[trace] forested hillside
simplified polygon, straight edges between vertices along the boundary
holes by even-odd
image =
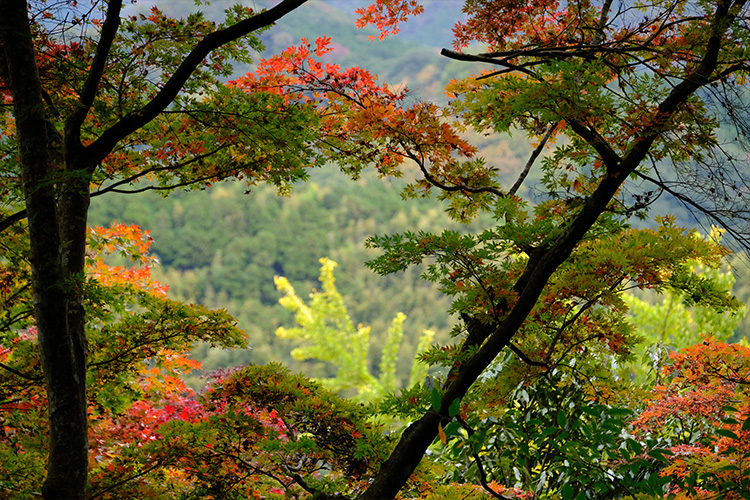
[[[324,168],[314,174],[311,181],[299,186],[287,197],[279,197],[274,187],[260,186],[247,195],[240,184],[219,184],[204,192],[176,193],[165,199],[154,193],[144,196],[113,196],[92,211],[91,224],[106,225],[112,220],[138,224],[150,230],[154,236],[153,251],[162,262],[155,270],[157,278],[169,285],[171,297],[192,302],[199,302],[213,308],[226,308],[240,320],[240,324],[249,334],[252,349],[248,351],[216,351],[212,354],[198,353],[199,357],[207,356],[206,367],[230,366],[249,362],[282,361],[302,370],[288,355],[294,345],[276,338],[275,328],[293,324],[293,317],[277,303],[280,296],[272,280],[276,275],[288,278],[302,296],[319,287],[318,279],[321,256],[337,261],[337,287],[343,293],[353,321],[371,325],[376,350],[396,312],[407,313],[406,334],[407,353],[412,353],[422,329],[436,329],[444,339],[452,321],[446,313],[450,302],[438,293],[435,286],[420,280],[417,270],[386,278],[377,276],[363,265],[366,260],[375,256],[377,252],[364,249],[365,239],[377,233],[385,234],[418,228],[438,230],[459,225],[450,222],[439,206],[429,200],[403,206],[399,185],[368,176],[355,183],[341,178],[335,170]],[[411,362],[407,355],[402,361],[407,367]]]
[[[277,303],[280,296],[273,283],[273,276],[286,276],[301,295],[318,288],[319,258],[326,257],[338,262],[337,283],[354,321],[372,326],[373,351],[378,353],[391,320],[398,311],[406,314],[404,349],[399,372],[405,379],[421,331],[435,329],[438,339],[445,340],[455,320],[446,314],[450,302],[413,269],[401,275],[377,276],[363,265],[378,252],[364,248],[367,237],[418,230],[434,231],[459,226],[444,213],[445,205],[434,199],[413,200],[404,205],[400,192],[404,183],[367,174],[357,182],[351,182],[330,165],[311,171],[311,181],[297,185],[288,196],[279,196],[274,187],[261,185],[246,193],[241,183],[221,183],[200,192],[172,192],[167,198],[152,192],[136,196],[112,195],[101,202],[93,198],[89,224],[106,225],[113,221],[136,224],[152,232],[154,239],[152,250],[162,263],[155,275],[170,287],[171,298],[200,303],[213,308],[225,308],[239,319],[241,327],[249,333],[251,349],[243,351],[200,348],[193,353],[208,369],[277,360],[313,376],[330,375],[331,366],[296,361],[289,356],[294,342],[275,337],[276,327],[293,324],[292,315]],[[426,9],[426,13],[403,25],[404,32],[384,40],[369,40],[377,32],[369,27],[353,32],[354,19],[348,2],[341,0],[317,1],[314,9],[291,13],[263,38],[268,54],[277,53],[304,37],[331,36],[334,50],[325,57],[343,67],[357,65],[370,69],[384,82],[415,89],[414,95],[433,100],[445,100],[443,90],[448,81],[480,69],[439,55],[439,48],[450,43],[452,26],[461,15],[459,1],[436,1],[440,8]],[[533,147],[521,131],[512,135],[483,135],[467,132],[508,185],[512,184]],[[653,204],[653,214],[673,214],[687,226],[694,223],[685,206],[666,194]],[[732,270],[739,278],[735,290],[743,301],[749,297],[750,268],[738,257]],[[184,15],[186,3],[164,0],[158,4],[167,11]],[[750,334],[750,318],[745,318],[735,338]],[[521,194],[533,201],[546,193],[522,190]],[[218,1],[210,6],[217,14],[224,8]],[[630,223],[642,227],[643,221],[633,218]]]
[[[399,373],[406,379],[419,336],[424,329],[436,330],[437,338],[445,340],[454,321],[447,313],[450,301],[412,270],[400,275],[379,277],[363,265],[378,253],[364,248],[367,237],[414,230],[439,231],[444,228],[463,228],[447,216],[444,205],[435,199],[423,199],[404,204],[401,195],[404,182],[380,179],[368,172],[356,183],[347,179],[331,164],[311,171],[312,181],[298,184],[288,196],[279,196],[274,187],[261,185],[246,194],[242,183],[221,183],[200,192],[173,192],[166,198],[152,192],[136,196],[112,194],[102,201],[93,198],[88,222],[93,225],[107,225],[112,221],[137,224],[154,235],[153,252],[161,261],[154,274],[170,287],[170,297],[228,310],[240,320],[240,326],[249,333],[251,349],[244,351],[198,349],[194,354],[209,369],[254,362],[281,361],[312,376],[330,374],[330,367],[297,362],[289,356],[294,343],[275,337],[276,327],[292,325],[292,315],[277,303],[280,296],[272,280],[276,275],[287,277],[302,296],[319,287],[319,259],[326,256],[337,262],[337,283],[354,321],[372,326],[373,352],[379,352],[392,318],[399,312],[406,314],[404,346]],[[441,6],[404,25],[404,32],[383,41],[369,39],[377,32],[371,27],[352,32],[354,20],[348,1],[316,1],[315,8],[289,15],[263,38],[268,54],[280,52],[303,37],[331,36],[334,49],[327,58],[344,67],[358,65],[376,73],[381,81],[415,89],[414,95],[426,99],[445,100],[444,85],[451,79],[467,75],[471,68],[438,55],[439,48],[449,43],[453,24],[460,15],[461,1],[436,2]],[[522,134],[512,137],[484,137],[476,133],[472,137],[510,182],[522,167],[530,147]],[[158,4],[167,11],[185,15],[186,2],[164,1]],[[219,1],[210,5],[218,13],[224,8]]]

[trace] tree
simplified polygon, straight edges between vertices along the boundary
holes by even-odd
[[[134,407],[142,411],[152,401],[156,407],[190,400],[177,375],[178,371],[195,368],[196,363],[182,355],[192,346],[203,341],[226,347],[243,346],[246,342],[243,332],[236,328],[234,319],[224,311],[212,311],[200,306],[189,306],[166,298],[166,288],[151,278],[151,270],[156,263],[149,254],[150,236],[137,227],[114,224],[108,228],[95,227],[88,231],[87,274],[83,304],[87,312],[87,335],[92,353],[87,367],[88,413],[91,420],[92,464],[96,464],[91,482],[95,484],[97,469],[108,470],[115,449],[128,445],[127,436],[144,436],[134,431],[146,429],[147,417],[133,430],[122,423]],[[44,388],[38,341],[38,328],[31,313],[32,296],[29,284],[13,280],[3,292],[3,311],[12,313],[3,325],[1,351],[3,375],[0,379],[3,431],[0,447],[0,497],[5,498],[31,497],[37,492],[44,475],[44,460],[48,451],[44,430],[47,424],[47,396]],[[23,279],[29,277],[21,271],[28,266],[23,249],[19,260],[11,259],[3,265],[3,273]],[[6,231],[0,240],[8,251],[15,242],[22,248],[28,245],[26,233],[20,232],[15,239]],[[105,260],[116,255],[122,262],[118,265],[108,265]],[[111,477],[118,482],[123,477]]]
[[[493,202],[498,224],[478,237],[462,239],[456,235],[409,234],[375,239],[372,243],[386,251],[373,265],[381,272],[394,272],[428,256],[435,260],[432,277],[457,298],[456,309],[464,315],[463,341],[452,348],[438,401],[407,428],[371,486],[360,498],[393,498],[445,424],[454,419],[450,405],[467,397],[470,388],[506,347],[533,367],[552,368],[558,355],[604,337],[615,352],[630,343],[596,305],[629,282],[643,287],[693,289],[700,281],[683,265],[659,266],[667,248],[656,241],[639,241],[625,230],[628,217],[644,213],[653,197],[666,192],[718,224],[740,243],[747,242],[747,211],[742,192],[746,187],[739,165],[723,153],[716,131],[720,120],[735,126],[740,138],[746,137],[747,124],[737,113],[747,73],[747,2],[654,2],[637,10],[607,2],[515,2],[479,0],[466,3],[467,20],[457,24],[455,50],[477,41],[489,45],[488,52],[479,55],[444,49],[445,56],[493,65],[495,69],[449,86],[458,115],[485,133],[518,131],[528,133],[539,145],[528,164],[530,169],[542,146],[557,135],[566,138],[544,159],[541,190],[548,195],[529,215],[515,193],[527,174],[525,169],[514,186],[501,190],[456,169],[447,172],[413,156],[426,177],[414,187],[439,187],[452,199],[458,217]],[[366,20],[388,31],[401,20],[393,12],[410,3],[384,0],[363,13]],[[574,338],[575,326],[599,320],[601,336]],[[606,266],[589,265],[595,250],[594,262],[610,261]],[[561,327],[544,327],[554,317]]]
[[[134,226],[115,224],[108,228],[93,228],[89,233],[87,267],[89,288],[84,301],[88,316],[87,335],[93,350],[88,368],[90,457],[87,498],[181,498],[212,494],[227,498],[267,497],[283,492],[297,496],[313,485],[323,491],[358,484],[370,474],[384,443],[378,428],[366,423],[362,407],[344,401],[302,377],[274,365],[212,373],[210,388],[199,395],[186,387],[179,374],[200,368],[200,363],[186,358],[190,348],[201,340],[225,347],[243,346],[246,340],[227,313],[178,303],[165,298],[165,287],[151,278],[151,269],[157,264],[149,254],[150,236]],[[7,375],[0,379],[3,430],[0,439],[0,498],[25,498],[34,496],[44,475],[46,406],[40,368],[36,326],[32,325],[23,330],[7,332],[0,356]],[[348,478],[337,483],[313,474],[324,465],[329,474]],[[116,254],[133,265],[109,265],[104,261]],[[13,296],[20,303],[31,301],[30,293]],[[294,457],[295,470],[289,469],[288,457]]]
[[[25,209],[29,221],[31,274],[40,350],[49,407],[50,442],[47,477],[42,491],[45,498],[83,498],[88,460],[86,375],[87,345],[81,288],[85,257],[86,215],[92,183],[103,180],[102,173],[117,172],[116,161],[104,162],[114,152],[127,162],[127,153],[144,140],[134,137],[125,145],[121,143],[165,111],[211,51],[268,25],[303,2],[286,2],[275,10],[254,16],[244,13],[244,19],[207,37],[188,53],[184,48],[189,33],[208,35],[213,29],[198,17],[183,23],[180,39],[184,61],[170,60],[166,54],[153,52],[137,68],[130,65],[138,59],[124,51],[131,41],[134,53],[158,42],[152,31],[168,21],[154,12],[148,30],[137,30],[133,19],[121,29],[121,2],[110,2],[103,6],[95,4],[92,11],[79,13],[70,23],[84,26],[80,39],[67,44],[49,28],[67,30],[70,26],[55,20],[54,11],[39,3],[28,14],[26,1],[4,1],[0,6],[5,12],[0,30],[4,52],[2,73],[7,115],[12,102],[13,136],[18,148],[18,168],[4,168],[21,178]],[[161,63],[161,78],[144,88],[148,67]],[[217,54],[216,69],[207,74],[221,74],[223,54]],[[81,64],[92,56],[92,64]]]
[[[383,174],[395,173],[405,148],[421,144],[436,162],[448,157],[452,151],[473,152],[447,125],[441,124],[435,108],[423,105],[401,106],[406,95],[377,85],[370,74],[359,68],[346,70],[314,60],[327,51],[330,39],[318,38],[313,49],[307,41],[277,57],[262,61],[256,73],[232,85],[223,84],[234,62],[250,62],[251,49],[261,48],[256,34],[303,4],[306,0],[285,0],[259,13],[238,5],[227,10],[225,22],[217,25],[198,13],[177,21],[154,9],[148,14],[123,15],[123,1],[93,2],[88,6],[71,1],[49,5],[43,1],[3,0],[0,35],[4,53],[0,65],[0,90],[3,94],[2,135],[2,188],[8,198],[0,230],[27,218],[34,312],[49,409],[49,452],[47,476],[42,489],[43,498],[83,498],[87,471],[86,317],[83,303],[87,208],[91,196],[125,189],[143,178],[152,183],[129,191],[198,187],[226,178],[244,178],[250,185],[267,180],[286,190],[293,181],[305,178],[305,168],[334,157],[353,175],[366,165],[375,164]],[[385,130],[417,131],[413,136],[399,140],[386,137]]]
[[[667,361],[668,353],[694,344],[699,335],[709,333],[719,341],[725,341],[734,335],[746,312],[746,306],[739,303],[736,299],[713,301],[709,300],[697,305],[693,300],[693,295],[677,293],[671,290],[666,290],[661,294],[641,294],[643,298],[630,294],[623,295],[638,334],[644,338],[642,344],[635,349],[636,361],[625,368],[630,377],[643,381],[649,376],[654,376],[658,382],[662,365]],[[703,277],[702,288],[696,290],[702,299],[706,297],[717,297],[721,295],[714,292],[716,288],[731,293],[735,279],[730,269],[707,269],[697,261],[687,264]],[[720,237],[720,231],[712,231],[710,238]]]
[[[658,434],[668,443],[667,467],[663,473],[670,475],[672,480],[670,487],[676,498],[712,498],[723,499],[746,498],[750,490],[750,470],[748,466],[748,434],[750,430],[750,408],[748,404],[748,367],[750,363],[750,349],[745,345],[724,343],[705,336],[702,342],[671,353],[669,362],[664,368],[665,384],[655,387],[653,397],[635,421],[636,428]]]
[[[199,368],[199,363],[185,358],[186,350],[198,340],[220,341],[226,346],[241,345],[244,339],[227,313],[182,305],[164,298],[165,287],[150,277],[155,261],[149,254],[150,236],[135,226],[116,225],[89,230],[87,267],[89,283],[84,303],[88,313],[88,337],[97,356],[89,365],[91,470],[89,476],[88,498],[179,498],[210,495],[231,498],[315,495],[332,497],[365,487],[386,452],[382,429],[365,419],[374,413],[342,400],[315,384],[274,365],[239,368],[210,374],[210,387],[200,395],[185,387],[179,372]],[[746,347],[720,344],[705,351],[700,345],[685,354],[675,354],[670,372],[677,375],[668,389],[658,387],[649,408],[644,406],[634,428],[627,422],[633,411],[611,405],[616,384],[582,378],[580,374],[605,378],[581,357],[577,371],[571,370],[576,354],[549,374],[529,373],[511,352],[492,368],[505,377],[476,385],[470,403],[453,410],[456,420],[444,427],[430,463],[405,493],[424,498],[456,498],[480,494],[474,482],[510,498],[572,498],[586,493],[604,499],[618,492],[657,494],[667,482],[673,491],[684,481],[684,461],[671,462],[662,454],[673,453],[682,460],[687,451],[697,452],[697,462],[717,463],[717,446],[701,448],[723,404],[741,402],[743,393],[726,386],[726,381],[741,389]],[[0,448],[0,495],[6,497],[32,496],[43,474],[44,441],[40,432],[45,420],[44,394],[40,381],[35,327],[8,332],[0,357],[10,375],[0,381],[4,412]],[[323,258],[324,293],[313,294],[312,309],[306,307],[283,279],[277,280],[289,304],[302,315],[305,331],[320,342],[322,320],[345,316],[332,279],[333,263]],[[710,468],[686,487],[706,491],[731,481],[742,487],[742,468],[736,478],[725,468]],[[435,402],[436,389],[424,395],[424,387],[410,388],[412,402],[395,412],[408,416]],[[391,415],[399,400],[390,394],[376,415]],[[684,421],[701,417],[689,435],[690,448],[685,447]],[[7,309],[22,309],[30,293],[8,295],[20,303]],[[106,265],[105,259],[114,255],[133,264]],[[357,347],[357,340],[344,336],[337,341]],[[358,378],[344,374],[335,379],[345,384]],[[734,439],[729,428],[716,431],[725,438]],[[739,427],[740,422],[723,417],[723,423]],[[502,395],[513,382],[515,372],[519,385]],[[643,460],[644,451],[660,460]],[[720,450],[734,460],[725,443]],[[504,487],[511,481],[523,488]],[[511,479],[519,473],[524,481]]]
[[[281,327],[275,331],[278,336],[306,342],[302,346],[295,348],[291,355],[297,359],[315,359],[333,364],[337,368],[336,376],[320,379],[321,384],[333,391],[356,391],[355,399],[365,402],[378,402],[388,394],[396,392],[397,384],[396,366],[403,336],[403,326],[406,316],[399,311],[388,331],[382,351],[377,377],[371,373],[368,359],[370,327],[360,324],[355,328],[341,295],[336,288],[333,272],[337,263],[327,258],[321,258],[320,281],[322,285],[322,292],[313,291],[309,307],[298,295],[285,277],[275,277],[276,286],[284,295],[279,302],[286,308],[294,312],[299,327],[289,329]],[[422,381],[427,374],[426,366],[420,363],[418,356],[429,346],[434,332],[427,330],[422,333],[411,367],[411,371],[406,388]]]

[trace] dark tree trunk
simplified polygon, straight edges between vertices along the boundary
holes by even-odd
[[[38,339],[49,404],[49,452],[47,478],[42,488],[42,496],[48,500],[60,499],[75,500],[84,498],[88,460],[87,453],[86,352],[83,308],[80,286],[84,270],[85,229],[88,204],[88,184],[84,178],[67,169],[60,147],[62,142],[46,114],[28,19],[25,0],[0,0],[0,9],[3,13],[0,26],[15,114],[21,176],[23,184],[29,228],[34,308],[39,335]]]
[[[41,490],[44,500],[84,500],[88,463],[86,375],[87,348],[82,289],[85,271],[86,227],[90,197],[89,182],[95,168],[121,140],[159,115],[177,96],[185,82],[211,51],[277,21],[303,4],[308,0],[283,0],[276,6],[226,28],[216,31],[197,43],[156,97],[139,112],[124,117],[89,146],[82,146],[80,139],[80,129],[95,99],[108,54],[119,27],[121,1],[109,0],[96,53],[81,94],[78,108],[66,120],[63,138],[47,116],[25,0],[0,0],[0,40],[4,51],[2,74],[7,80],[13,100],[20,175],[23,185],[29,229],[34,309],[39,334],[38,340],[49,405],[49,451],[47,476]]]

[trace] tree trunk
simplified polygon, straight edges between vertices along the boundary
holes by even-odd
[[[15,115],[21,177],[24,190],[29,231],[33,297],[40,352],[47,390],[49,409],[49,452],[47,478],[41,490],[45,499],[80,500],[84,499],[88,461],[87,454],[86,351],[81,287],[84,269],[85,232],[88,203],[88,185],[85,178],[66,168],[59,147],[61,140],[46,115],[25,0],[0,0],[0,27]]]
[[[226,28],[215,31],[196,44],[158,94],[139,112],[124,117],[90,145],[83,146],[80,141],[80,129],[95,99],[108,54],[119,26],[121,1],[109,0],[97,50],[79,99],[79,106],[66,120],[63,138],[47,116],[25,0],[0,0],[0,36],[5,58],[0,60],[13,98],[20,175],[23,184],[29,230],[33,297],[40,355],[47,389],[49,424],[49,451],[47,476],[42,487],[42,496],[47,500],[84,500],[88,466],[88,446],[86,376],[87,349],[82,289],[85,276],[86,226],[90,196],[89,181],[95,168],[121,140],[156,117],[175,99],[185,82],[204,61],[210,51],[270,25],[308,0],[283,0],[276,6]]]

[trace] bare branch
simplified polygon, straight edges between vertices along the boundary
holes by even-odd
[[[458,61],[477,62],[482,62],[490,64],[503,66],[509,69],[509,70],[518,71],[533,77],[536,78],[536,75],[525,67],[529,64],[520,65],[514,64],[508,60],[514,56],[499,60],[494,58],[490,55],[483,55],[467,54],[443,48],[441,51],[441,55]]]
[[[708,209],[691,198],[687,195],[681,193],[673,189],[665,182],[638,171],[634,171],[636,175],[654,184],[664,191],[673,196],[681,202],[691,207],[715,222],[724,229],[739,243],[746,248],[750,248],[750,238],[743,235],[729,224],[726,220],[715,213],[715,211]]]
[[[505,197],[508,195],[497,188],[492,186],[474,187],[467,186],[463,184],[458,183],[450,185],[441,182],[431,174],[430,174],[425,165],[424,159],[421,158],[410,152],[406,152],[406,156],[413,160],[418,165],[426,180],[435,187],[448,192],[454,192],[461,191],[474,194],[483,193],[492,193],[499,197]]]
[[[512,196],[515,195],[518,190],[527,176],[532,166],[539,155],[552,135],[559,122],[549,123],[546,132],[540,142],[534,150],[531,155],[519,177],[508,192],[508,195]]]
[[[523,352],[516,346],[512,343],[508,344],[509,349],[513,352],[525,363],[531,366],[536,366],[541,367],[548,368],[548,365],[546,361],[542,362],[538,361],[535,361],[531,359]]]

